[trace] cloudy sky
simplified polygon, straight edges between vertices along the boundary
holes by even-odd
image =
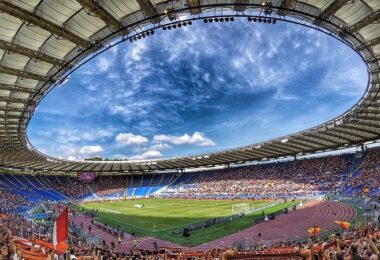
[[[251,23],[238,19],[233,23],[205,24],[201,21],[194,22],[192,26],[169,31],[157,30],[153,36],[133,43],[127,42],[114,47],[91,61],[75,72],[64,86],[55,89],[42,101],[28,128],[29,139],[35,147],[46,154],[67,159],[81,159],[96,156],[107,158],[142,159],[173,157],[214,151],[253,143],[302,130],[337,116],[355,103],[363,92],[367,81],[366,69],[359,57],[350,49],[341,43],[321,33],[299,26],[283,23],[274,25]]]

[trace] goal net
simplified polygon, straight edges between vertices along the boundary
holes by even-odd
[[[251,211],[252,210],[249,204],[247,203],[239,203],[241,204],[236,204],[232,205],[232,214],[247,213]]]

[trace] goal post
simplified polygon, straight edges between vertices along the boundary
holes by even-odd
[[[238,203],[240,204],[236,204],[232,205],[232,214],[248,213],[249,212],[253,210],[248,203]]]

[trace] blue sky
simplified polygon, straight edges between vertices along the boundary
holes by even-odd
[[[367,80],[366,68],[357,54],[341,43],[330,37],[311,29],[286,23],[278,23],[274,25],[250,23],[243,19],[236,19],[234,23],[221,23],[205,24],[201,21],[194,22],[192,26],[169,31],[156,30],[154,36],[131,43],[127,42],[114,47],[91,61],[75,72],[64,86],[55,89],[41,102],[28,128],[28,136],[34,147],[51,156],[74,160],[97,156],[120,159],[140,159],[163,158],[209,152],[253,143],[295,132],[310,127],[339,115],[354,104],[364,92]]]

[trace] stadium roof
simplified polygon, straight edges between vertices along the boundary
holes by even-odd
[[[147,0],[0,0],[0,167],[37,171],[66,172],[85,171],[108,172],[138,172],[187,168],[253,161],[346,147],[380,139],[380,77],[380,0],[265,0],[179,0],[173,1]],[[326,32],[342,41],[360,54],[367,66],[369,76],[367,89],[360,100],[350,110],[330,121],[310,129],[287,136],[243,147],[203,155],[145,162],[71,162],[52,158],[39,152],[29,143],[26,133],[28,123],[41,99],[54,87],[64,82],[68,73],[95,54],[109,47],[117,40],[125,40],[137,34],[141,35],[143,31],[157,28],[169,23],[176,23],[183,20],[217,16],[237,16],[264,15],[265,9],[268,16],[281,20],[287,20],[309,26]]]

